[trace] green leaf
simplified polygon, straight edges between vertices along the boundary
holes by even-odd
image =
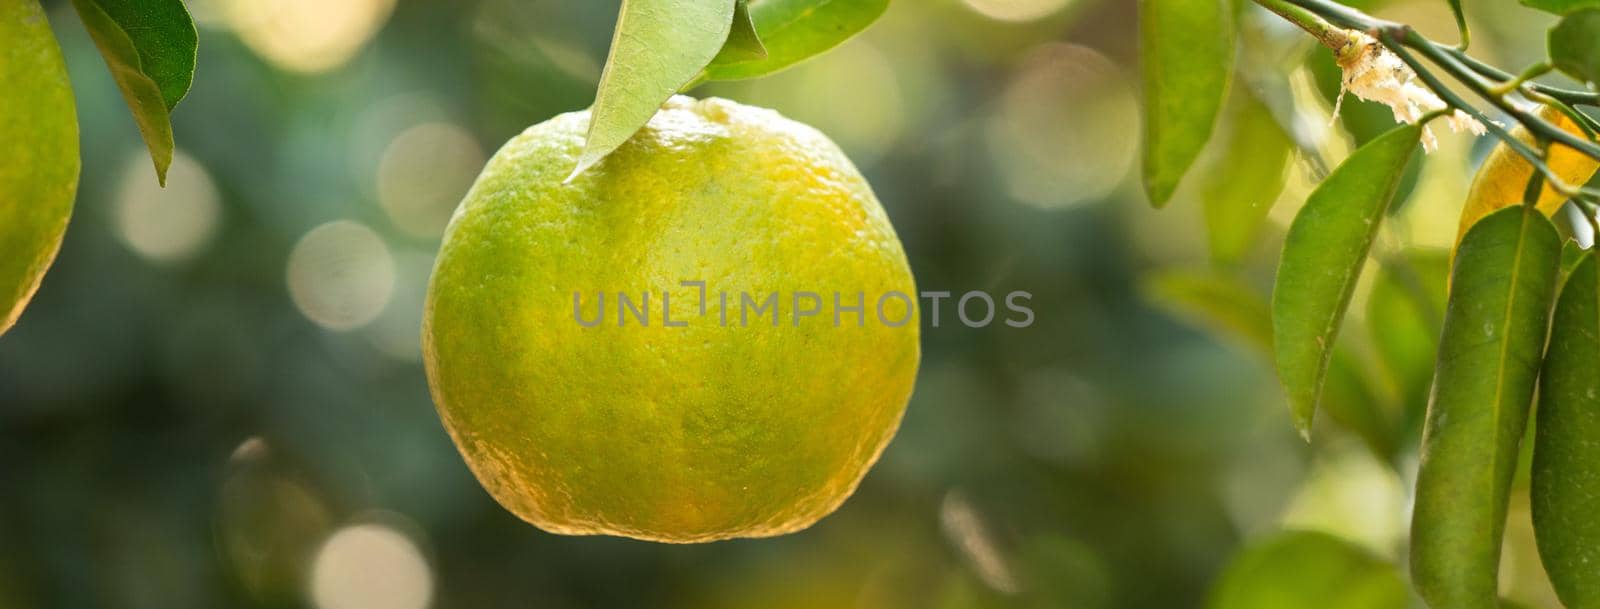
[[[1563,286],[1568,278],[1587,257],[1589,251],[1584,249],[1577,241],[1568,239],[1563,245],[1561,259],[1561,267],[1560,282]]]
[[[1587,8],[1570,13],[1549,31],[1547,39],[1548,52],[1553,66],[1575,79],[1591,83],[1600,83],[1600,8]]]
[[[760,0],[749,7],[756,34],[766,50],[765,58],[750,60],[718,57],[705,71],[705,79],[721,81],[749,79],[775,73],[835,47],[864,30],[884,13],[890,0]]]
[[[712,61],[712,65],[723,63],[737,63],[768,58],[768,53],[756,30],[749,11],[748,0],[737,0],[730,33],[720,52]]]
[[[1380,559],[1360,547],[1326,533],[1298,531],[1278,534],[1250,546],[1231,561],[1213,587],[1207,607],[1211,609],[1275,609],[1298,608],[1336,609],[1405,609],[1409,601],[1408,589],[1396,566]]]
[[[1430,606],[1457,609],[1488,609],[1495,606],[1501,547],[1511,489],[1543,351],[1549,314],[1559,269],[1561,243],[1553,225],[1536,209],[1518,204],[1492,213],[1471,226],[1457,251],[1422,445],[1412,526],[1411,570],[1415,587]]]
[[[1600,0],[1521,0],[1522,5],[1558,15],[1564,15],[1581,9],[1593,7],[1600,7]]]
[[[1273,323],[1277,366],[1297,428],[1307,437],[1321,395],[1333,346],[1362,268],[1407,163],[1419,141],[1420,131],[1416,125],[1400,126],[1357,150],[1327,177],[1310,196],[1291,225],[1286,238],[1273,295]]]
[[[57,254],[72,211],[80,172],[79,133],[73,93],[62,54],[45,13],[36,0],[0,0],[0,248],[0,335],[12,326],[23,312]]]
[[[1553,316],[1551,336],[1541,375],[1531,483],[1532,511],[1538,549],[1547,574],[1562,602],[1569,607],[1600,607],[1600,493],[1600,392],[1600,283],[1600,270],[1595,253],[1588,252],[1564,286]]]
[[[1254,244],[1272,206],[1285,183],[1288,165],[1293,157],[1294,143],[1277,122],[1269,109],[1241,87],[1236,90],[1224,133],[1218,143],[1224,145],[1223,152],[1210,161],[1204,169],[1201,193],[1213,260],[1226,264],[1239,262]]]
[[[1449,254],[1446,250],[1417,249],[1383,260],[1367,301],[1366,316],[1370,339],[1386,377],[1400,399],[1401,408],[1396,427],[1402,438],[1410,438],[1419,433],[1427,405],[1444,311],[1449,270]]]
[[[73,0],[73,4],[106,62],[131,111],[150,152],[159,181],[164,184],[166,172],[173,154],[174,140],[169,113],[187,93],[192,83],[197,57],[197,34],[193,21],[180,0]]]
[[[80,13],[88,7],[98,8],[114,27],[130,40],[137,53],[137,61],[126,62],[153,80],[161,91],[164,104],[170,111],[186,95],[192,83],[197,60],[197,33],[195,25],[181,0],[74,0]],[[97,24],[91,31],[98,41],[99,28]]]
[[[1145,117],[1143,179],[1146,192],[1153,206],[1162,207],[1168,202],[1210,138],[1229,85],[1234,58],[1235,27],[1229,0],[1140,0],[1141,56],[1145,94],[1144,107]]]
[[[1167,271],[1146,277],[1143,288],[1147,298],[1172,314],[1207,331],[1221,341],[1231,342],[1269,363],[1273,358],[1271,316],[1269,300],[1260,290],[1230,273],[1177,271]],[[1349,345],[1337,344],[1330,363],[1324,398],[1329,417],[1342,427],[1357,434],[1380,460],[1391,460],[1394,454],[1395,442],[1379,398],[1358,359],[1352,356]]]
[[[623,0],[606,65],[602,73],[583,152],[567,181],[584,172],[625,142],[654,116],[662,104],[691,81],[717,54],[731,31],[735,5],[734,0]]]

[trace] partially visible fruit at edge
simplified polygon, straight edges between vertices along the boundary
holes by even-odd
[[[1496,210],[1523,202],[1533,167],[1502,141],[1496,145],[1481,165],[1473,179],[1459,222],[1457,244],[1476,221]],[[1558,144],[1551,144],[1547,165],[1568,185],[1581,186],[1590,180],[1600,167],[1600,162],[1572,148]],[[1536,207],[1548,216],[1553,216],[1569,198],[1545,183]],[[1586,137],[1582,129],[1563,112],[1548,106],[1540,108],[1540,117],[1579,137]],[[1531,146],[1535,145],[1534,138],[1525,128],[1519,125],[1511,131],[1517,139]]]
[[[80,170],[78,128],[74,100],[61,52],[42,8],[36,0],[0,0],[0,104],[0,334],[14,325],[36,290],[59,249],[72,209]]]

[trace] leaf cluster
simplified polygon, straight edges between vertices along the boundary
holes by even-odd
[[[1600,536],[1592,515],[1600,513],[1599,386],[1600,338],[1595,315],[1595,254],[1563,240],[1541,197],[1571,200],[1594,225],[1596,192],[1560,182],[1573,154],[1600,160],[1595,120],[1577,108],[1600,105],[1600,0],[1521,0],[1524,5],[1562,17],[1548,32],[1548,61],[1512,73],[1473,58],[1466,51],[1470,36],[1460,1],[1446,0],[1460,29],[1459,45],[1446,48],[1405,26],[1372,18],[1354,7],[1325,0],[1255,0],[1256,4],[1298,25],[1324,46],[1303,58],[1328,102],[1338,102],[1342,75],[1330,52],[1350,30],[1366,32],[1402,61],[1448,106],[1488,124],[1508,160],[1483,168],[1515,176],[1506,196],[1463,222],[1464,235],[1453,253],[1383,247],[1383,228],[1406,197],[1421,161],[1416,151],[1427,120],[1397,126],[1386,107],[1346,99],[1341,123],[1356,149],[1318,183],[1287,229],[1270,298],[1241,277],[1238,266],[1266,230],[1265,214],[1282,192],[1284,171],[1298,157],[1317,168],[1322,160],[1281,116],[1296,113],[1285,83],[1260,74],[1276,70],[1234,61],[1254,13],[1222,0],[1141,0],[1146,109],[1144,184],[1151,203],[1159,207],[1187,191],[1204,205],[1215,269],[1164,273],[1146,282],[1153,300],[1264,355],[1278,370],[1296,428],[1309,439],[1319,411],[1363,439],[1379,458],[1399,465],[1409,453],[1420,457],[1409,557],[1411,586],[1436,609],[1497,608],[1498,572],[1508,505],[1514,493],[1530,491],[1538,544],[1550,581],[1568,607],[1600,607],[1600,572],[1593,567]],[[1281,606],[1406,606],[1403,597],[1350,604],[1332,599],[1368,586],[1373,568],[1387,578],[1399,575],[1315,535],[1288,534],[1248,549],[1220,581],[1214,607]],[[1336,584],[1277,572],[1267,555],[1365,565]],[[1521,127],[1514,133],[1495,124],[1443,83],[1432,67],[1447,74]],[[1375,258],[1381,263],[1359,320],[1346,320],[1357,303],[1362,274]],[[1555,70],[1583,84],[1566,90],[1534,80]],[[1513,482],[1532,454],[1532,487]],[[1538,116],[1510,100],[1511,95],[1547,106]],[[1354,345],[1348,325],[1366,326],[1365,345]],[[1179,188],[1188,175],[1195,176],[1193,189]]]

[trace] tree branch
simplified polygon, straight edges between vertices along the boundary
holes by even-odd
[[[1535,167],[1552,188],[1570,197],[1591,198],[1599,194],[1576,185],[1565,184],[1545,163],[1546,155],[1517,138],[1453,92],[1410,51],[1416,51],[1438,68],[1523,126],[1537,141],[1558,143],[1600,161],[1600,147],[1593,139],[1595,121],[1573,109],[1573,105],[1600,106],[1600,93],[1565,89],[1534,83],[1530,79],[1545,71],[1536,66],[1516,76],[1471,57],[1462,49],[1439,44],[1421,35],[1407,25],[1376,18],[1332,0],[1253,0],[1258,4],[1294,23],[1337,52],[1344,44],[1330,44],[1330,40],[1349,39],[1349,35],[1337,28],[1360,31],[1372,36],[1404,62],[1428,88],[1452,109],[1460,111],[1482,123],[1490,133]],[[1583,138],[1516,106],[1506,97],[1515,90],[1530,99],[1551,105],[1572,117],[1585,133]]]
[[[1256,0],[1257,4],[1281,17],[1309,33],[1326,47],[1336,52],[1348,42],[1349,37],[1344,31],[1305,9],[1283,0]]]

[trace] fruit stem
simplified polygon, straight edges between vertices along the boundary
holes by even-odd
[[[1548,122],[1511,103],[1503,94],[1495,95],[1490,84],[1458,62],[1455,58],[1445,53],[1436,45],[1407,26],[1400,26],[1405,37],[1399,41],[1419,51],[1430,60],[1441,67],[1487,102],[1509,115],[1537,135],[1577,150],[1600,161],[1600,145],[1575,135]]]
[[[1600,92],[1565,89],[1535,82],[1525,84],[1527,88],[1539,93],[1551,96],[1573,105],[1600,106]],[[1510,74],[1456,49],[1446,47],[1445,52],[1473,71],[1492,80],[1503,81],[1513,78]]]
[[[1405,46],[1398,43],[1393,37],[1394,31],[1387,30],[1380,32],[1380,40],[1416,72],[1423,81],[1451,107],[1460,110],[1485,125],[1486,129],[1541,173],[1551,188],[1567,196],[1576,196],[1578,189],[1562,180],[1545,162],[1545,156],[1495,122],[1490,120],[1479,110],[1463,100],[1441,82],[1432,72],[1427,70]],[[1555,131],[1565,132],[1526,113],[1511,112],[1513,118],[1521,122],[1540,139],[1547,139],[1545,131],[1529,123],[1537,123]],[[1409,27],[1399,26],[1409,31]]]
[[[1503,81],[1496,85],[1492,86],[1490,90],[1494,95],[1501,96],[1520,90],[1523,85],[1533,79],[1551,72],[1552,68],[1548,63],[1540,62],[1532,65],[1512,79]]]

